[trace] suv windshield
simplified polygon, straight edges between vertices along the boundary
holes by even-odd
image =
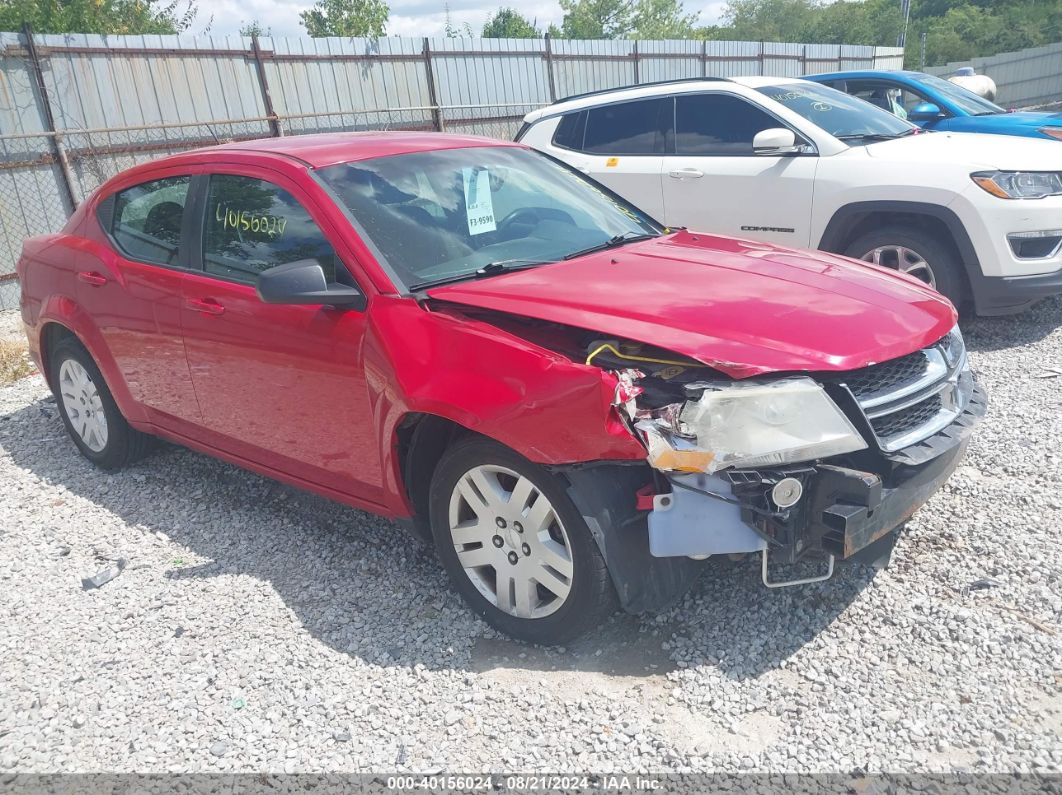
[[[919,128],[869,103],[829,87],[807,81],[800,81],[762,87],[757,90],[813,123],[825,131],[849,144],[856,144],[911,134]]]
[[[1007,112],[1003,108],[960,86],[938,77],[927,74],[920,74],[913,77],[916,81],[934,90],[962,111],[972,115],[987,115]]]
[[[578,174],[540,154],[520,148],[486,146],[414,153],[356,161],[319,170],[320,177],[349,212],[355,226],[400,288],[410,292],[438,283],[485,276],[559,260],[584,250],[615,245],[662,233],[662,228],[647,216]]]

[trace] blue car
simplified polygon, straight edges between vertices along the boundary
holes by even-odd
[[[941,78],[920,72],[906,71],[862,70],[811,75],[806,78],[829,86],[865,100],[928,130],[989,133],[1053,139],[1062,141],[1062,113],[1032,112],[1010,112],[968,90]]]

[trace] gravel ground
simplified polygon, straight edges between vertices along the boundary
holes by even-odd
[[[761,588],[755,561],[714,564],[683,602],[660,616],[619,617],[574,648],[552,652],[521,646],[492,633],[453,596],[431,552],[393,525],[172,446],[118,475],[101,474],[75,454],[39,376],[0,390],[0,771],[623,771],[1057,771],[1062,765],[1062,425],[1062,380],[1046,368],[1062,366],[1062,300],[1017,317],[968,323],[970,354],[992,397],[991,409],[957,475],[913,520],[888,570],[846,567],[829,583],[776,591]],[[83,590],[81,580],[121,558],[129,561],[118,578],[95,590]]]

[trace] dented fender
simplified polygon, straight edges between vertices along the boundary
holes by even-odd
[[[397,449],[397,428],[411,412],[438,416],[497,441],[536,463],[554,465],[604,460],[645,461],[645,450],[613,408],[616,377],[592,365],[585,365],[483,321],[452,312],[436,312],[403,299],[380,296],[374,298],[365,347],[366,376],[385,471],[392,480],[387,491],[402,495]]]

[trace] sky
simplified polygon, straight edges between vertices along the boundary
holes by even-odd
[[[243,23],[256,20],[277,36],[297,36],[306,34],[299,21],[299,12],[311,6],[314,0],[199,0],[199,18],[191,29],[194,33],[213,14],[210,32],[216,34],[236,34]],[[451,24],[462,31],[466,22],[477,36],[488,17],[502,4],[514,7],[527,18],[536,21],[540,29],[545,29],[551,23],[560,23],[562,16],[560,6],[552,0],[496,0],[449,0]],[[443,35],[446,16],[442,0],[390,0],[390,15],[387,31],[388,35],[411,36],[426,36]],[[710,0],[702,3],[686,2],[688,12],[698,11],[701,24],[714,24],[718,21],[726,0]]]

